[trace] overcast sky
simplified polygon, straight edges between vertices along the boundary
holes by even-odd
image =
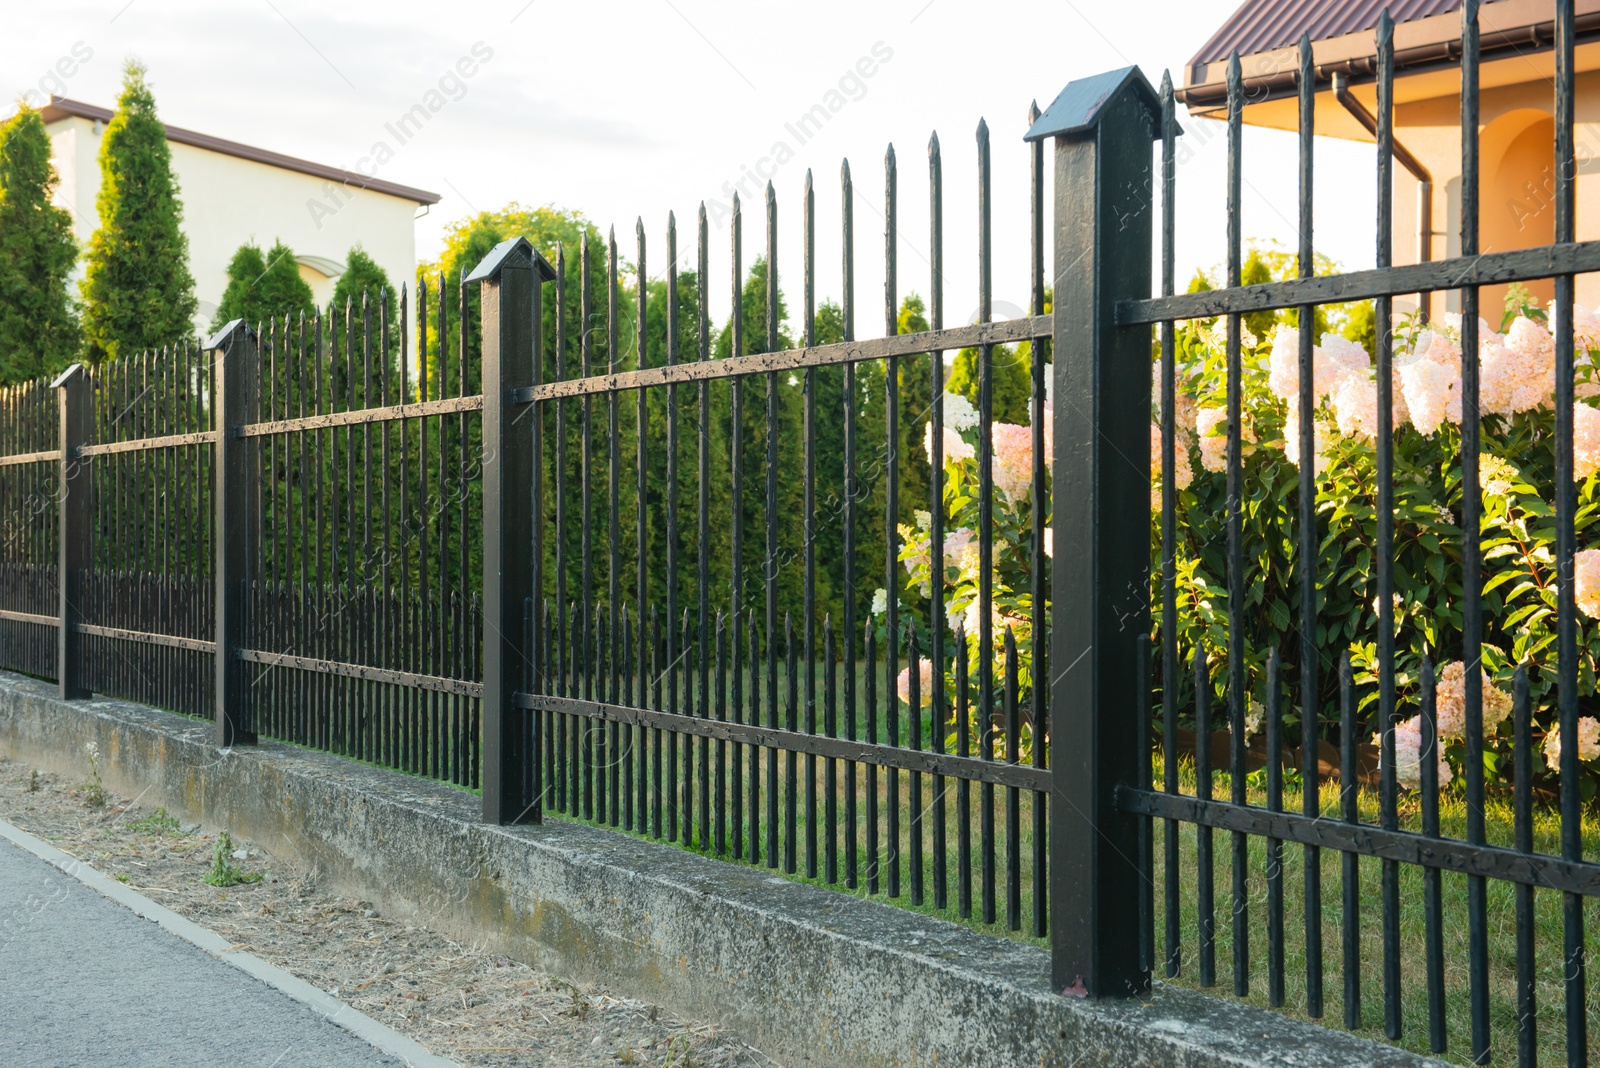
[[[416,223],[418,258],[433,258],[451,221],[514,201],[580,210],[602,228],[615,225],[624,256],[633,259],[635,218],[645,219],[652,276],[663,271],[667,212],[678,213],[681,263],[693,264],[694,213],[702,200],[711,212],[712,282],[717,317],[727,309],[729,232],[716,207],[743,177],[747,191],[765,186],[746,171],[771,172],[780,208],[780,275],[794,317],[800,298],[800,205],[807,167],[817,185],[818,298],[840,296],[839,161],[849,157],[856,182],[857,332],[866,337],[882,330],[883,156],[892,141],[900,164],[900,292],[928,292],[927,140],[937,129],[943,148],[947,325],[969,321],[976,307],[976,126],[986,117],[993,144],[994,292],[997,316],[1027,304],[1028,277],[1026,112],[1031,99],[1045,107],[1071,79],[1137,63],[1155,83],[1167,67],[1181,85],[1181,66],[1233,9],[1233,2],[910,0],[737,3],[720,0],[614,0],[604,3],[505,0],[447,3],[270,0],[114,0],[103,5],[7,2],[0,68],[7,96],[48,91],[112,107],[122,63],[132,55],[147,63],[162,117],[171,124],[350,169],[382,142],[395,150],[376,175],[440,193],[443,199]],[[1373,184],[1370,147],[1329,141],[1319,151],[1318,244],[1348,268],[1371,265]],[[1194,157],[1179,170],[1179,278],[1224,256],[1224,149],[1221,124],[1185,119]],[[1245,236],[1296,245],[1294,138],[1264,130],[1246,136]],[[386,128],[434,91],[444,101],[422,131],[402,144]],[[746,197],[745,263],[765,247],[762,201]],[[93,56],[63,87],[40,81],[80,42]],[[798,120],[818,104],[838,108],[820,130],[799,127]],[[459,77],[456,64],[477,51],[473,76]],[[781,143],[794,155],[779,163],[773,152]]]

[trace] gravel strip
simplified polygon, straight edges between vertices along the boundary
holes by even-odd
[[[689,1068],[774,1065],[775,1061],[706,1024],[683,1020],[644,1002],[615,996],[602,986],[575,984],[417,926],[388,919],[370,902],[338,896],[317,877],[243,839],[233,838],[230,861],[243,874],[260,879],[222,889],[202,881],[212,868],[219,829],[175,823],[164,811],[109,795],[103,807],[91,807],[92,789],[0,757],[0,816],[260,957],[309,982],[465,1068],[528,1066],[607,1068],[618,1064]]]

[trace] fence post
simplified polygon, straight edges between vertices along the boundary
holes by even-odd
[[[1054,321],[1052,642],[1050,652],[1050,916],[1053,986],[1064,994],[1099,998],[1135,995],[1148,989],[1150,978],[1140,959],[1138,820],[1116,808],[1115,787],[1138,784],[1138,761],[1150,758],[1136,727],[1137,637],[1148,632],[1149,502],[1150,330],[1116,326],[1116,303],[1150,295],[1152,259],[1152,144],[1158,132],[1158,98],[1138,68],[1131,67],[1070,83],[1027,133],[1027,140],[1054,139],[1055,240]]]
[[[213,507],[215,666],[214,712],[218,747],[256,744],[256,734],[245,712],[243,663],[233,654],[243,645],[246,585],[251,575],[252,554],[259,551],[260,522],[259,487],[252,439],[233,436],[239,427],[255,421],[259,385],[257,332],[242,320],[232,320],[206,342],[206,349],[217,354],[213,362],[212,401],[215,434]]]
[[[59,694],[63,700],[89,696],[82,679],[81,633],[76,629],[82,615],[78,604],[79,578],[90,561],[92,518],[91,478],[88,464],[73,454],[78,447],[89,442],[93,424],[92,383],[85,367],[75,363],[60,374],[51,386],[58,390],[59,415],[58,430],[60,448],[58,578],[59,608],[57,669]]]
[[[517,392],[536,383],[542,318],[541,283],[555,279],[555,271],[524,237],[500,242],[462,282],[481,282],[482,484],[484,641],[481,709],[482,753],[481,780],[484,822],[497,825],[540,821],[537,715],[521,713],[511,705],[532,647],[525,625],[524,603],[534,596],[535,553],[540,551],[534,502],[537,446],[531,405]],[[535,731],[523,745],[523,721],[531,722]]]

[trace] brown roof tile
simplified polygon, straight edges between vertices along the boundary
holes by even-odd
[[[1375,28],[1383,8],[1388,7],[1393,21],[1400,23],[1459,10],[1461,0],[1246,0],[1190,60],[1190,66],[1226,59],[1235,51],[1242,55],[1293,45],[1304,32],[1313,40],[1321,40]]]

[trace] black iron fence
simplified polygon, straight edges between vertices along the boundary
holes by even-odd
[[[291,322],[230,325],[200,351],[153,354],[0,394],[0,489],[10,517],[0,569],[0,662],[59,682],[66,697],[99,691],[215,718],[223,746],[270,735],[481,790],[486,821],[537,822],[546,810],[1051,941],[1054,986],[1067,996],[1137,996],[1157,969],[1181,978],[1192,941],[1201,985],[1214,984],[1220,946],[1239,996],[1251,995],[1252,901],[1264,894],[1268,1003],[1322,1017],[1325,931],[1337,931],[1343,1023],[1362,1028],[1362,961],[1378,960],[1387,1037],[1418,1043],[1407,992],[1421,990],[1428,1046],[1484,1059],[1511,1034],[1524,1064],[1544,1047],[1587,1058],[1584,902],[1600,894],[1600,865],[1584,861],[1578,743],[1560,749],[1559,849],[1535,850],[1531,755],[1536,728],[1579,739],[1583,693],[1574,644],[1573,273],[1600,269],[1600,242],[1573,241],[1572,6],[1558,5],[1556,244],[1486,253],[1476,243],[1477,5],[1464,20],[1462,257],[1412,266],[1389,265],[1394,51],[1387,16],[1378,28],[1378,269],[1315,278],[1310,225],[1315,72],[1303,48],[1299,278],[1241,286],[1241,80],[1230,81],[1228,285],[1174,296],[1174,103],[1132,68],[1072,83],[1030,128],[1030,315],[991,322],[989,130],[978,129],[978,322],[946,327],[941,146],[929,142],[926,320],[916,321],[897,257],[900,177],[892,148],[883,168],[884,337],[856,338],[853,176],[841,172],[842,304],[817,305],[816,194],[808,177],[799,213],[802,338],[785,335],[777,266],[780,205],[768,186],[761,256],[746,270],[741,207],[733,205],[729,270],[735,310],[725,335],[710,326],[712,255],[704,211],[695,230],[696,270],[680,272],[675,223],[667,226],[665,286],[649,283],[644,225],[637,229],[632,293],[615,239],[548,260],[521,238],[501,244],[462,282]],[[1442,835],[1436,662],[1455,646],[1474,673],[1482,655],[1483,546],[1478,423],[1460,420],[1458,596],[1415,669],[1397,670],[1394,337],[1377,330],[1370,517],[1330,511],[1319,472],[1316,306],[1371,298],[1385,327],[1398,294],[1459,291],[1461,410],[1478,412],[1478,286],[1554,276],[1556,642],[1528,651],[1513,694],[1513,840],[1492,841],[1484,823],[1483,693],[1463,686],[1465,836]],[[1298,648],[1267,649],[1254,592],[1264,564],[1244,546],[1247,445],[1243,316],[1297,308],[1297,474],[1276,521],[1297,598]],[[1179,327],[1221,317],[1219,507],[1225,607],[1179,597],[1192,447],[1181,413]],[[1373,618],[1342,634],[1318,614],[1329,587],[1351,577],[1319,572],[1323,544],[1357,528],[1371,541]],[[1560,896],[1561,1041],[1542,1040],[1536,894]],[[1396,773],[1398,707],[1418,703],[1419,789],[1403,805]],[[1515,883],[1513,961],[1490,946],[1490,888]],[[1231,923],[1217,926],[1215,831],[1228,831]],[[1378,860],[1376,942],[1363,941],[1362,855]],[[1528,676],[1551,674],[1557,722],[1539,727]],[[1323,906],[1323,850],[1341,854],[1339,907]],[[1260,785],[1246,744],[1255,693],[1262,695]],[[1377,734],[1376,799],[1360,792],[1368,733]],[[1155,204],[1162,204],[1160,295],[1152,297]],[[1151,440],[1159,442],[1160,507],[1149,501]],[[1153,591],[1160,686],[1150,688]],[[1447,952],[1448,923],[1468,930],[1463,953]],[[1159,366],[1159,435],[1151,429],[1153,366]],[[1407,915],[1421,907],[1423,936],[1402,940]]]
[[[1557,2],[1552,32],[1533,42],[1552,58],[1554,245],[1505,252],[1480,245],[1478,3],[1462,3],[1460,255],[1454,259],[1393,267],[1394,25],[1385,11],[1376,28],[1376,269],[1315,277],[1312,227],[1315,96],[1327,83],[1300,41],[1298,278],[1241,286],[1242,111],[1253,98],[1235,57],[1228,71],[1228,240],[1226,287],[1174,296],[1174,137],[1178,134],[1170,84],[1163,84],[1156,128],[1162,147],[1162,296],[1118,301],[1120,328],[1160,324],[1160,787],[1129,782],[1117,789],[1118,805],[1145,818],[1147,843],[1159,818],[1160,855],[1146,851],[1142,868],[1163,890],[1146,911],[1145,961],[1205,986],[1215,983],[1219,947],[1231,958],[1233,993],[1250,996],[1255,963],[1250,937],[1265,926],[1266,1001],[1319,1019],[1334,1004],[1348,1029],[1377,1026],[1390,1038],[1476,1062],[1545,1057],[1586,1065],[1596,1017],[1586,982],[1588,903],[1600,895],[1600,865],[1584,859],[1580,715],[1596,706],[1578,638],[1576,535],[1592,521],[1578,494],[1587,472],[1574,468],[1575,383],[1588,380],[1574,359],[1574,275],[1600,268],[1600,241],[1575,241],[1574,5]],[[1186,624],[1205,610],[1180,594],[1193,549],[1179,525],[1193,519],[1185,425],[1186,356],[1177,330],[1214,318],[1225,331],[1217,447],[1227,486],[1211,532],[1225,542],[1225,634],[1221,642],[1195,641]],[[1299,469],[1273,527],[1282,533],[1283,556],[1250,541],[1255,490],[1267,475],[1247,458],[1273,435],[1244,400],[1268,371],[1244,359],[1246,321],[1254,312],[1294,309],[1299,334],[1280,335],[1292,350],[1271,374],[1288,371],[1283,430]],[[1491,397],[1492,348],[1504,340],[1480,320],[1480,286],[1554,277],[1555,298],[1546,326],[1528,328],[1550,366],[1523,368],[1543,401],[1509,404]],[[1329,399],[1325,383],[1333,359],[1313,330],[1321,305],[1373,300],[1375,363],[1355,380],[1370,413],[1326,430],[1343,395]],[[1553,523],[1549,582],[1512,588],[1513,562],[1489,519],[1489,497],[1508,494],[1502,472],[1518,464],[1535,541]],[[1400,467],[1396,444],[1407,419],[1430,437],[1412,362],[1428,357],[1453,376],[1459,439],[1421,467]],[[1325,435],[1366,444],[1328,463],[1370,464],[1370,489],[1352,509],[1321,469]],[[1424,301],[1419,314],[1401,323],[1393,298],[1416,293],[1453,292],[1459,298],[1460,326],[1429,324]],[[1541,821],[1533,765],[1536,731],[1557,774],[1556,817]],[[1493,460],[1484,435],[1512,426],[1511,413],[1534,412],[1511,455]],[[1360,628],[1330,617],[1335,588],[1358,582]],[[1281,626],[1258,593],[1289,574]],[[1458,737],[1462,780],[1447,796],[1445,746]],[[1349,570],[1329,545],[1370,553],[1371,573]],[[1505,761],[1487,752],[1487,741],[1509,711]],[[1325,901],[1323,860],[1340,857],[1334,900]],[[1508,793],[1513,815],[1492,829],[1486,813]],[[1218,860],[1229,869],[1221,926],[1215,888]],[[1447,495],[1426,504],[1414,488],[1437,478]],[[1379,878],[1364,882],[1362,858],[1372,858]],[[1213,796],[1217,773],[1226,774],[1226,798]],[[1298,754],[1290,750],[1289,724],[1299,729]],[[1451,724],[1445,725],[1445,688],[1451,686]],[[1247,736],[1264,734],[1260,750],[1247,750]],[[1420,596],[1423,622],[1406,610]]]

